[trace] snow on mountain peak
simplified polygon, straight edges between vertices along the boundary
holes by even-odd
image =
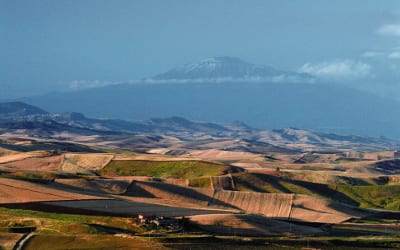
[[[206,58],[195,63],[186,64],[161,74],[154,76],[151,80],[172,81],[176,80],[181,81],[262,81],[270,81],[274,82],[287,81],[291,82],[295,81],[308,82],[313,79],[310,75],[278,70],[271,67],[252,64],[244,61],[236,57],[223,56],[219,57]]]

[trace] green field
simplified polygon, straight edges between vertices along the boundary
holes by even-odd
[[[400,185],[365,185],[361,186],[343,185],[339,185],[337,188],[338,191],[346,195],[352,199],[360,203],[360,206],[366,208],[375,208],[391,210],[396,211],[400,211]]]
[[[133,160],[116,160],[111,162],[105,167],[97,172],[104,176],[143,176],[165,178],[170,178],[191,179],[209,176],[215,176],[237,171],[237,169],[226,165],[209,162],[201,161],[155,161]]]
[[[33,230],[34,236],[28,240],[23,249],[33,249],[37,250],[42,249],[150,249],[159,248],[162,246],[155,242],[151,242],[133,235],[145,233],[148,230],[140,226],[134,218],[118,217],[77,215],[42,212],[25,210],[0,208],[0,238],[4,235],[10,234],[10,232],[25,230]],[[117,236],[118,234],[127,236],[125,237]]]
[[[338,184],[324,184],[290,179],[290,176],[275,176],[262,174],[242,173],[237,173],[232,175],[235,183],[236,189],[240,191],[265,192],[270,193],[291,193],[308,195],[327,199],[365,208],[375,208],[399,211],[400,203],[400,185],[373,185],[366,182],[362,185]],[[344,183],[347,180],[338,180]]]
[[[206,188],[210,188],[211,186],[211,181],[210,177],[200,177],[202,178],[189,179],[189,186],[191,187]]]
[[[70,249],[164,249],[161,244],[150,242],[144,239],[136,237],[132,237],[108,235],[37,235],[32,237],[23,249],[30,250],[46,250],[51,249],[55,250]]]
[[[133,219],[120,217],[98,216],[77,215],[43,212],[27,210],[14,209],[0,208],[0,230],[7,231],[7,228],[14,227],[29,227],[33,226],[37,227],[37,232],[55,234],[66,234],[70,233],[74,234],[79,233],[92,234],[107,233],[107,230],[100,229],[99,225],[103,228],[112,228],[118,231],[133,233],[142,233],[144,230]]]

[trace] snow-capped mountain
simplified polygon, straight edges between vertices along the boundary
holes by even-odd
[[[280,82],[284,81],[289,82],[310,82],[314,80],[312,76],[308,74],[291,72],[278,70],[268,66],[262,66],[249,63],[235,57],[222,56],[224,57],[215,57],[204,59],[198,62],[184,65],[173,69],[164,73],[155,76],[150,79],[157,80],[164,80],[171,81],[178,80],[182,81],[186,80],[199,81],[209,80],[220,81],[265,81]]]
[[[321,82],[321,84],[309,84],[310,76],[289,72],[281,71],[268,67],[260,67],[232,57],[217,57],[192,64],[186,65],[149,79],[132,84],[128,83],[67,92],[53,93],[43,96],[29,97],[19,100],[45,108],[47,111],[58,113],[78,111],[93,117],[138,120],[145,120],[156,117],[184,117],[189,119],[210,122],[226,123],[235,120],[240,120],[253,127],[265,129],[292,127],[322,132],[380,136],[385,136],[400,139],[400,131],[397,126],[400,122],[400,109],[392,108],[400,106],[400,102],[347,87],[341,84],[332,84]],[[166,84],[148,84],[152,81]]]

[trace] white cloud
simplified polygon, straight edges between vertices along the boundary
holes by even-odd
[[[361,53],[361,57],[368,59],[380,59],[378,60],[386,59],[400,59],[400,47],[395,47],[388,50],[374,51],[367,51],[362,54]]]
[[[279,83],[283,82],[288,83],[315,83],[315,79],[307,75],[290,74],[286,74],[282,73],[284,74],[275,75],[267,77],[261,77],[257,76],[253,77],[242,77],[238,78],[234,77],[198,78],[190,79],[160,79],[146,78],[140,82],[150,84],[180,84],[201,83],[227,83],[225,82],[233,83],[237,82],[239,83],[243,82],[250,83],[262,83],[266,82]]]
[[[400,24],[387,24],[389,25],[384,25],[380,27],[377,31],[377,32],[379,35],[390,36],[400,36]]]
[[[377,58],[381,57],[385,55],[385,53],[376,51],[367,51],[365,52],[361,55],[361,56],[365,58]]]
[[[343,60],[339,61],[324,62],[315,64],[309,63],[304,64],[299,70],[299,72],[306,73],[322,78],[334,78],[349,79],[362,78],[370,75],[371,71],[371,66],[368,64],[362,62],[350,60]]]
[[[395,52],[391,52],[388,56],[388,58],[395,59],[400,59],[400,51],[393,51]]]
[[[184,79],[160,79],[146,78],[139,80],[117,81],[90,80],[74,80],[68,83],[68,88],[74,91],[86,89],[102,87],[114,85],[125,84],[176,84],[205,83],[209,83],[244,82],[260,83],[267,82],[278,83],[282,82],[291,83],[315,83],[315,78],[308,76],[304,76],[297,74],[284,74],[267,77],[250,77],[234,78],[230,77],[208,78]]]
[[[110,85],[114,85],[124,83],[122,82],[105,81],[97,80],[73,80],[73,81],[69,83],[69,88],[73,90],[87,89],[90,88],[102,87]]]

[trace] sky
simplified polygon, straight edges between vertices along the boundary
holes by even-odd
[[[66,91],[82,87],[93,87],[140,79],[161,73],[177,66],[213,56],[235,56],[252,63],[272,66],[278,69],[308,73],[330,82],[349,85],[379,93],[390,95],[400,99],[400,1],[352,0],[323,1],[315,0],[201,0],[106,0],[0,0],[0,100],[57,91]]]

